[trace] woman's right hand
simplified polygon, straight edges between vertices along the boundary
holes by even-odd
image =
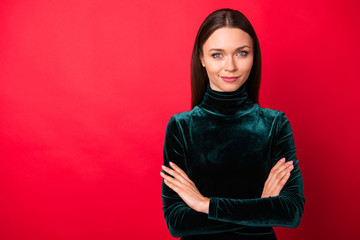
[[[272,197],[278,196],[280,192],[288,180],[290,176],[290,173],[293,169],[293,161],[291,161],[285,162],[285,158],[282,158],[277,162],[271,170],[267,179],[265,183],[261,197],[261,198]]]

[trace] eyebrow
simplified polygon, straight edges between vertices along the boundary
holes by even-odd
[[[239,48],[235,49],[235,52],[241,50],[245,48],[250,48],[250,46],[246,45],[245,46],[237,47]],[[219,48],[212,48],[208,51],[215,51],[224,52],[224,50]]]

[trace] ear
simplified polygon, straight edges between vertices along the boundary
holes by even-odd
[[[202,55],[200,55],[200,59],[199,57],[201,63],[204,68],[205,66],[205,64],[204,59]]]

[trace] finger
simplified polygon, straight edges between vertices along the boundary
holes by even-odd
[[[282,166],[286,159],[285,158],[281,158],[272,168],[270,171],[268,179],[271,180],[273,176],[273,175],[277,173],[279,168],[280,167]]]
[[[172,181],[173,180],[168,178],[172,178],[168,176],[162,172],[161,171],[160,176],[161,174],[164,179],[164,183],[170,188],[174,191],[179,194],[179,189],[180,189],[177,185],[172,182]]]
[[[288,162],[282,163],[277,169],[271,172],[268,179],[268,183],[269,187],[274,188],[278,185],[281,180],[286,174],[286,173],[291,171],[293,168],[292,161],[290,161]]]
[[[278,162],[273,166],[271,170],[274,171],[276,171],[284,162],[285,164],[286,159],[284,158],[280,158],[282,159],[278,160]]]
[[[186,184],[192,184],[192,182],[190,182],[186,179],[179,173],[170,168],[163,165],[161,166],[164,171],[169,174],[174,178],[172,179],[175,179],[179,182],[171,181],[175,184],[179,185],[179,183]]]
[[[172,176],[182,182],[187,182],[187,180],[183,178],[183,176],[179,173],[170,168],[163,165],[162,164],[162,168],[164,171]]]
[[[284,162],[279,164],[279,166],[276,166],[278,167],[272,169],[270,173],[274,176],[275,176],[282,172],[283,170],[288,168],[288,167],[293,165],[293,161],[287,161],[289,162]]]
[[[164,178],[164,182],[166,183],[170,183],[172,187],[173,186],[175,186],[179,189],[184,187],[183,186],[184,184],[180,181],[179,180],[168,175],[163,172],[160,172],[160,175]]]
[[[174,163],[172,162],[170,162],[170,166],[176,171],[181,174],[182,177],[188,181],[192,183],[193,183],[191,180],[183,170]]]
[[[263,194],[265,197],[268,196],[278,196],[280,192],[281,191],[288,180],[290,176],[290,171],[286,169],[286,171],[284,171],[277,175],[277,178],[274,178],[274,180],[270,182],[268,182],[264,185],[264,189]],[[279,176],[283,176],[282,177],[279,181]]]
[[[168,175],[163,172],[160,172],[161,177],[163,177],[163,179],[167,181],[171,181],[171,182],[175,180],[177,180],[171,176]]]
[[[279,193],[280,195],[280,193],[284,186],[286,184],[290,177],[291,173],[289,171],[282,179],[276,187],[275,189],[278,195]]]
[[[288,176],[288,172],[289,174],[293,168],[293,165],[291,165],[287,163],[285,164],[288,165],[284,168],[283,169],[275,178],[274,184],[277,186],[278,186],[280,182],[284,179],[284,177]]]
[[[284,163],[285,163],[286,159],[284,158],[280,158],[282,159],[279,159],[277,163],[273,166],[273,169],[276,169]]]
[[[187,185],[168,175],[162,172],[160,172],[160,174],[164,179],[164,183],[170,188],[178,194],[184,201],[184,196],[183,194],[195,196],[199,196],[198,195],[202,196],[195,186]]]

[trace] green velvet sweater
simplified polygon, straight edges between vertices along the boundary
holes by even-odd
[[[171,235],[186,240],[200,239],[205,240],[212,239],[216,240],[241,239],[277,239],[272,226],[293,227],[298,227],[304,208],[304,202],[303,182],[298,163],[291,127],[288,120],[283,113],[275,110],[261,108],[258,104],[252,102],[248,96],[244,85],[235,92],[221,92],[215,91],[208,87],[202,102],[190,111],[179,113],[171,117],[166,130],[163,156],[165,166],[169,166],[169,161],[173,162],[185,171],[203,195],[210,198],[209,214],[199,213],[187,206],[177,194],[163,183],[162,188],[163,211],[167,225]],[[287,183],[278,197],[260,198],[263,187],[271,169],[281,157],[294,161],[294,168]]]

